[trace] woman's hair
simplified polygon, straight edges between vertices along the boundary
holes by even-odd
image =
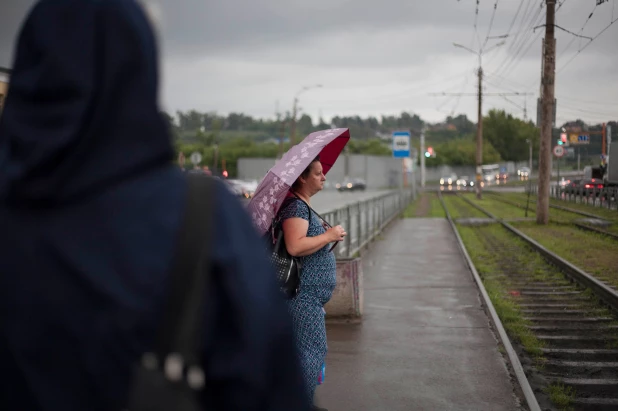
[[[311,162],[296,180],[293,184],[291,188],[296,189],[301,185],[300,178],[302,178],[306,179],[309,175],[311,171],[312,165],[316,162],[320,162],[320,158],[318,154]]]

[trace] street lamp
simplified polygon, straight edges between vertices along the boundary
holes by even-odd
[[[293,108],[290,131],[290,141],[292,147],[295,143],[296,123],[297,108],[299,96],[304,92],[309,90],[323,87],[320,83],[315,85],[302,87],[296,94],[294,98]]]
[[[482,55],[492,50],[505,44],[507,41],[501,41],[493,46],[488,50],[484,51],[482,46],[480,50],[476,51],[457,43],[453,43],[454,46],[468,51],[474,54],[478,55],[479,66],[478,73],[478,121],[477,126],[476,149],[476,197],[480,200],[482,196],[481,192],[482,188],[481,180],[482,180],[481,170],[482,164],[482,119],[482,79],[483,75],[482,64]]]

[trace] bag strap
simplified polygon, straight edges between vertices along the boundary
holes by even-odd
[[[155,352],[160,362],[164,361],[170,353],[179,353],[185,365],[199,365],[201,358],[201,334],[203,318],[202,311],[206,288],[210,280],[211,265],[210,246],[213,238],[214,188],[214,180],[204,175],[191,174],[187,175],[188,189],[187,201],[182,225],[179,232],[171,273],[170,291],[155,345]]]
[[[312,212],[323,221],[329,223],[319,214],[306,202],[295,193],[293,193],[295,197],[306,205],[309,211],[309,218],[311,218],[311,214]]]

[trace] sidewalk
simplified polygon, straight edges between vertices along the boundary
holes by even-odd
[[[408,219],[399,221],[388,231],[384,240],[376,242],[363,258],[365,305],[364,321],[358,325],[328,325],[329,350],[325,384],[318,387],[316,404],[331,411],[478,410],[496,411],[526,409],[520,406],[497,343],[489,327],[489,320],[481,307],[479,293],[459,251],[455,238],[445,219]]]

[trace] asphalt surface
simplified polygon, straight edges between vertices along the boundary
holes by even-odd
[[[476,410],[503,411],[521,409],[505,364],[480,302],[479,292],[462,258],[452,231],[445,219],[405,219],[399,221],[387,232],[383,241],[378,241],[363,258],[365,311],[362,324],[356,325],[329,324],[327,328],[329,352],[327,359],[325,383],[317,389],[317,404],[332,411]]]
[[[311,207],[321,214],[336,210],[345,206],[351,204],[366,200],[386,194],[395,190],[368,190],[364,191],[346,192],[339,192],[335,190],[325,190],[315,195],[311,198]],[[243,199],[243,204],[248,204],[249,201]]]
[[[344,207],[347,205],[352,204],[386,194],[394,190],[371,190],[351,192],[339,192],[335,190],[324,190],[311,198],[311,206],[320,214]]]

